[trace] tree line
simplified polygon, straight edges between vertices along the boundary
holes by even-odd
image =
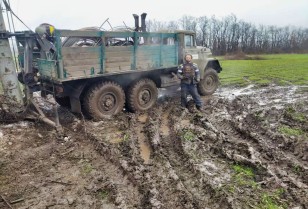
[[[154,32],[162,30],[190,30],[195,32],[197,45],[209,47],[214,55],[222,55],[234,53],[241,51],[249,54],[272,53],[308,53],[308,28],[303,28],[291,26],[280,27],[274,26],[259,25],[257,26],[251,23],[240,20],[233,14],[232,14],[220,19],[214,16],[208,18],[207,16],[197,17],[189,16],[185,15],[176,21],[163,22],[154,20],[149,20],[146,22],[148,31]]]

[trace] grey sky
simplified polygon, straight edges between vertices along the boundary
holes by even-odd
[[[308,0],[212,0],[190,0],[186,1],[172,0],[117,0],[113,1],[97,0],[77,1],[79,0],[54,0],[50,1],[38,0],[6,0],[10,1],[11,7],[20,18],[32,29],[42,23],[46,22],[52,24],[57,28],[66,29],[76,29],[91,26],[99,26],[107,17],[113,26],[123,25],[123,20],[127,26],[133,26],[134,23],[132,13],[140,14],[144,12],[148,13],[147,19],[155,19],[161,21],[177,20],[184,15],[190,15],[195,17],[204,16],[210,17],[214,15],[219,18],[224,17],[233,13],[240,19],[256,24],[284,26],[290,25],[308,28]],[[23,26],[15,21],[17,29],[20,30],[26,29]],[[106,24],[105,29],[109,29]]]

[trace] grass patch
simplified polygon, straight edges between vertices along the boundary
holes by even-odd
[[[250,177],[254,177],[255,175],[252,168],[237,164],[235,165],[233,165],[233,169],[236,173],[237,174],[243,174],[245,176]]]
[[[222,66],[223,70],[219,75],[221,84],[222,86],[239,85],[241,86],[250,84],[261,85],[259,86],[266,85],[273,83],[280,85],[288,85],[292,84],[297,85],[304,85],[308,83],[308,54],[276,54],[274,55],[261,55],[262,59],[242,59],[234,60],[226,59],[223,57],[218,58]]]
[[[293,172],[297,174],[298,175],[303,172],[304,172],[303,168],[298,165],[294,165],[292,168]]]
[[[271,193],[272,194],[267,193],[263,193],[261,196],[260,205],[259,203],[258,208],[263,209],[282,209],[287,208],[287,205],[285,203],[283,204],[280,203],[281,196],[284,192],[284,189],[278,189]]]
[[[300,129],[296,128],[292,128],[288,126],[282,125],[284,126],[280,126],[278,129],[279,132],[283,134],[285,134],[289,136],[299,136],[304,134],[304,131]]]
[[[290,118],[295,121],[302,122],[306,122],[308,120],[304,114],[296,111],[296,110],[291,107],[287,107],[284,114],[286,116],[284,117]]]
[[[123,137],[123,141],[129,141],[127,140],[131,137],[130,136],[129,134],[124,134]]]
[[[226,190],[231,193],[235,194],[235,198],[240,198],[241,202],[245,204],[245,203],[249,204],[249,208],[264,209],[284,209],[289,207],[283,195],[285,192],[283,188],[278,189],[270,191],[266,188],[261,187],[255,180],[256,176],[256,169],[243,165],[239,164],[235,164],[231,167],[234,173],[231,178],[231,182],[226,185]],[[242,193],[249,194],[249,198]]]
[[[255,118],[259,121],[264,121],[264,115],[263,110],[258,110],[260,111],[256,111],[254,114]]]
[[[255,181],[256,174],[254,169],[250,167],[243,165],[237,164],[232,165],[232,169],[235,173],[232,177],[233,183],[229,183],[226,188],[228,192],[240,194],[245,191],[250,192],[253,199],[242,198],[242,202],[248,202],[251,208],[266,209],[284,209],[288,206],[286,202],[283,198],[284,190],[283,188],[277,189],[272,192],[264,189]],[[296,169],[299,171],[299,168]]]
[[[184,130],[179,131],[179,135],[182,140],[189,141],[193,141],[195,140],[197,136],[193,131],[188,129],[184,129]]]
[[[92,165],[88,163],[84,165],[82,169],[82,172],[85,174],[89,174],[93,169]]]
[[[232,166],[232,168],[235,172],[235,175],[233,176],[234,182],[235,180],[236,185],[241,186],[248,186],[254,188],[252,189],[256,189],[258,186],[254,179],[255,178],[255,174],[253,169],[249,167],[237,164],[236,164]]]
[[[99,192],[99,195],[102,200],[106,199],[109,195],[109,192],[104,190],[103,190]]]

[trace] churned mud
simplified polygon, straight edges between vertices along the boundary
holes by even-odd
[[[206,107],[203,112],[196,111],[192,105],[189,109],[181,110],[180,105],[179,90],[173,89],[171,95],[168,89],[161,90],[159,101],[154,108],[147,112],[134,114],[125,112],[102,121],[91,121],[80,116],[76,116],[63,108],[59,108],[60,120],[65,133],[59,136],[53,128],[34,120],[25,120],[13,123],[8,121],[0,122],[0,208],[71,208],[138,209],[157,208],[188,209],[197,208],[204,209],[221,208],[284,208],[303,209],[308,207],[308,87],[289,86],[285,87],[271,86],[264,88],[249,86],[245,88],[220,88],[213,96],[203,98]],[[52,114],[46,105],[46,112]]]

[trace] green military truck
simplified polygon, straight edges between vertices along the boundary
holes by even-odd
[[[60,105],[68,107],[74,112],[85,112],[92,118],[100,119],[107,115],[116,114],[123,110],[124,104],[132,112],[147,110],[155,104],[158,96],[158,89],[179,84],[179,80],[172,74],[177,72],[177,67],[183,60],[184,55],[188,53],[192,54],[194,62],[198,64],[201,71],[201,80],[198,86],[200,95],[209,95],[216,91],[219,82],[217,75],[222,69],[217,59],[211,58],[209,49],[196,46],[196,38],[194,33],[190,31],[156,32],[147,32],[145,24],[145,12],[141,20],[141,28],[138,24],[138,16],[134,14],[135,20],[135,30],[105,31],[94,28],[87,28],[79,30],[66,30],[52,29],[51,34],[49,24],[42,24],[37,31],[40,36],[35,34],[35,40],[23,36],[17,37],[21,54],[21,64],[28,67],[23,74],[23,82],[30,83],[38,79],[33,79],[38,76],[39,85],[42,95],[53,94]],[[43,33],[45,27],[49,33]],[[32,54],[30,60],[28,54]]]

